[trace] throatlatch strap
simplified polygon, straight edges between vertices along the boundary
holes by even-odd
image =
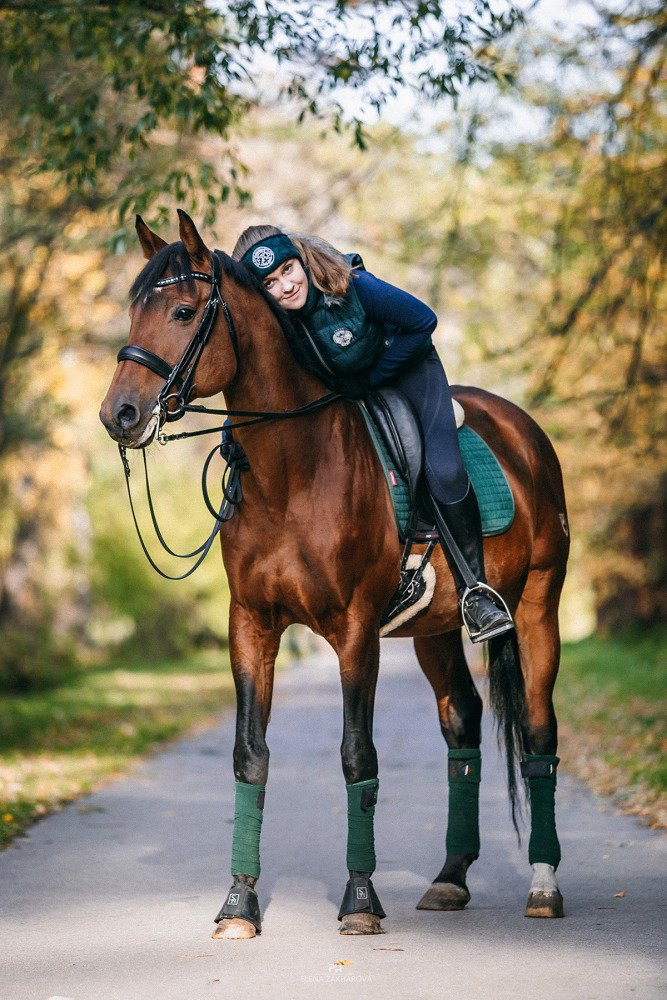
[[[260,873],[259,845],[264,803],[265,786],[252,785],[236,781],[235,810],[231,871],[232,875],[245,874],[258,878]]]
[[[521,765],[522,775],[528,779],[530,792],[531,812],[531,831],[529,843],[529,864],[545,863],[557,868],[561,858],[561,852],[556,829],[555,812],[556,771],[560,758],[550,755],[525,755]]]
[[[374,817],[379,781],[375,778],[347,785],[348,812],[347,868],[352,871],[372,873],[377,865],[374,847]]]
[[[480,846],[479,825],[479,788],[481,780],[481,750],[468,748],[448,751],[448,771],[449,799],[446,850],[448,855],[479,855]]]

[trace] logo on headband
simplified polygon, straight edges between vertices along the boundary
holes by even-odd
[[[259,268],[265,269],[271,266],[275,259],[275,253],[269,246],[259,246],[252,252],[252,263]]]

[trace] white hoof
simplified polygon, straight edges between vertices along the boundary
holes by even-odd
[[[559,888],[556,877],[555,871],[553,866],[545,863],[536,863],[532,865],[533,871],[533,876],[530,891],[548,894],[552,892],[557,892]]]
[[[525,917],[540,918],[556,918],[563,917],[563,900],[557,882],[553,866],[545,863],[537,863],[532,866],[534,873],[525,913]]]

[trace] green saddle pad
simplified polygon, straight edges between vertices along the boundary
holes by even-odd
[[[508,530],[514,519],[515,508],[513,495],[502,468],[488,445],[477,433],[464,424],[457,432],[464,465],[470,477],[479,505],[484,536],[498,535]],[[399,536],[404,539],[410,516],[409,488],[407,483],[393,466],[385,445],[373,421],[365,407],[359,404],[382,464],[393,505]]]

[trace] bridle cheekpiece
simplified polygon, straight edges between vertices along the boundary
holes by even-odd
[[[223,310],[234,352],[238,371],[240,357],[237,334],[230,310],[221,293],[220,287],[221,269],[219,251],[215,250],[211,253],[212,271],[211,275],[194,269],[189,275],[183,274],[158,280],[153,287],[162,288],[193,279],[211,284],[211,292],[198,327],[180,360],[173,366],[151,351],[138,345],[129,344],[122,347],[117,356],[117,361],[132,361],[145,367],[164,380],[165,384],[156,398],[160,416],[159,425],[180,419],[186,411],[187,406],[195,392],[195,374],[198,363],[214,328],[219,308]],[[175,400],[175,406],[169,410],[169,403]]]

